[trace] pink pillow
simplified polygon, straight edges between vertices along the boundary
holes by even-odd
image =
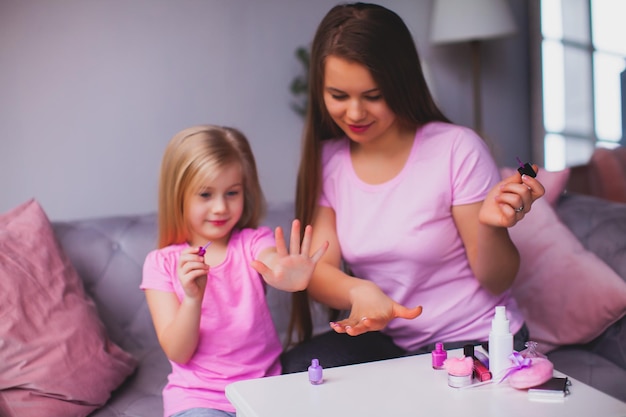
[[[0,415],[4,417],[57,416],[71,417],[84,416],[105,404],[111,393],[133,372],[136,365],[135,359],[109,340],[94,303],[83,291],[82,281],[57,242],[47,216],[36,201],[31,200],[0,216]]]
[[[570,169],[568,168],[558,171],[547,171],[540,168],[536,178],[541,182],[545,189],[544,198],[553,208],[564,191],[570,176]],[[509,170],[510,174],[508,175],[512,175],[514,169],[510,168],[503,168],[503,170]]]
[[[562,345],[586,343],[598,336],[608,327],[626,314],[626,282],[598,257],[586,249],[560,220],[550,204],[550,198],[558,197],[562,191],[550,179],[550,174],[540,170],[538,178],[546,187],[546,197],[534,202],[531,210],[520,223],[509,229],[510,236],[520,252],[521,264],[512,291],[523,313],[530,332],[530,339],[539,342],[538,349],[544,353]],[[512,174],[514,168],[501,168],[501,174],[503,178]],[[557,184],[564,184],[561,177]]]

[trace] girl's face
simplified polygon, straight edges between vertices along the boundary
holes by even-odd
[[[227,244],[232,230],[241,218],[244,207],[244,187],[241,167],[237,164],[230,164],[222,169],[212,180],[201,183],[196,191],[187,198],[185,209],[185,217],[191,233],[189,244],[193,246],[203,246],[209,241],[219,244]]]
[[[370,143],[398,131],[397,117],[390,109],[367,68],[360,64],[331,55],[327,57],[325,65],[323,95],[325,105],[331,117],[350,139],[361,144]]]

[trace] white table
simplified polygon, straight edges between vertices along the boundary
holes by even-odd
[[[551,417],[560,416],[577,417],[626,417],[626,403],[605,394],[581,382],[571,378],[570,395],[560,402],[537,402],[528,400],[528,392],[511,388],[506,382],[461,389],[450,388],[447,384],[447,373],[442,370],[434,370],[431,366],[431,356],[428,354],[356,365],[324,369],[324,383],[320,385],[310,385],[307,372],[237,382],[226,386],[226,396],[236,408],[238,417],[334,417],[399,416],[520,417]],[[450,351],[449,356],[462,356],[462,351]],[[555,371],[556,376],[564,375]]]

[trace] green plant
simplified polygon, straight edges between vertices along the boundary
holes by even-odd
[[[298,47],[295,52],[295,55],[297,59],[302,65],[304,73],[297,76],[290,82],[290,90],[295,99],[291,103],[291,108],[298,114],[302,116],[306,114],[308,98],[307,96],[308,92],[308,74],[310,58],[310,54],[307,48],[303,47]]]

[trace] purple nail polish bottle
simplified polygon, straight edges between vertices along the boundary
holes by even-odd
[[[198,255],[200,256],[204,256],[206,252],[207,247],[213,242],[209,241],[205,246],[201,247],[199,247]]]
[[[308,374],[310,383],[314,385],[320,385],[323,381],[323,368],[319,364],[319,359],[312,359],[311,364],[308,369]]]

